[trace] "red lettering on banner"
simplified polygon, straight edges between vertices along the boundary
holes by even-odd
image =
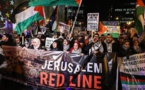
[[[49,80],[49,85],[53,87],[54,86],[56,85],[53,83],[52,82],[56,80],[52,77],[57,75],[54,73],[50,73]]]
[[[88,79],[86,75],[83,75],[83,79],[81,80],[83,80],[83,84],[82,87],[86,88],[84,87],[88,86],[88,88],[92,88],[92,74],[91,76],[90,74]],[[86,84],[87,84],[87,85],[86,86]]]
[[[78,75],[77,86],[80,87],[81,77],[80,79],[80,74]]]
[[[57,82],[56,86],[59,87],[60,87],[64,84],[65,78],[64,80],[64,75],[62,74],[58,74],[57,77]],[[61,81],[61,82],[60,83],[60,81]]]
[[[67,83],[69,83],[69,87],[80,88],[80,87],[87,88],[98,89],[102,89],[101,85],[101,81],[102,77],[100,76],[86,75],[80,75],[80,73],[77,77],[77,82],[75,83],[73,83],[74,76],[70,76],[69,82]],[[61,74],[52,73],[40,72],[40,84],[48,85],[49,86],[54,87],[54,86],[58,87],[62,87],[64,85],[65,81],[65,75]],[[93,82],[95,83],[92,83]]]
[[[47,84],[48,74],[45,72],[40,72],[40,84],[43,84],[44,81],[44,84]]]
[[[100,86],[98,86],[98,84],[102,84],[100,83],[102,82],[97,79],[102,79],[101,76],[94,76],[94,88],[98,89],[102,89],[102,87]]]
[[[73,79],[73,76],[70,76],[70,81],[69,86],[72,87],[77,87],[75,86],[77,85],[72,83]]]
[[[73,83],[73,81],[74,77],[72,76],[70,76],[69,88],[70,87],[75,87],[80,88],[82,86],[84,88],[88,88],[86,87],[96,89],[102,89],[101,84],[101,76],[85,75],[82,75],[81,77],[80,73],[77,77],[77,83]],[[93,78],[94,78],[94,79],[93,80]],[[95,83],[92,83],[93,82]],[[99,87],[99,85],[100,85],[100,86]]]
[[[59,87],[63,86],[65,80],[65,76],[63,74],[49,73],[49,74],[45,72],[40,72],[40,84],[44,84],[49,86],[54,87],[54,86]],[[48,76],[49,76],[49,77],[48,78]],[[48,84],[48,82],[49,82],[49,83]]]

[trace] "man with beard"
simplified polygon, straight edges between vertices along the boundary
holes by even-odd
[[[86,46],[85,49],[84,54],[86,51],[88,55],[95,54],[96,56],[96,54],[101,52],[101,54],[104,50],[101,42],[98,34],[95,34],[92,39],[91,43]]]
[[[20,39],[20,37],[15,37],[14,40],[15,45],[18,46],[23,47],[25,45],[22,45],[22,43]]]
[[[107,34],[106,39],[105,39],[103,44],[104,52],[118,52],[118,47],[119,49],[118,45],[113,38],[111,34]]]
[[[11,35],[7,34],[4,34],[2,37],[2,41],[0,43],[1,45],[14,46],[14,43]]]

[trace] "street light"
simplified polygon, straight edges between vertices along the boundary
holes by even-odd
[[[119,20],[119,19],[118,15],[115,19],[118,20]]]
[[[131,23],[131,21],[129,21],[128,20],[127,25],[130,25]]]

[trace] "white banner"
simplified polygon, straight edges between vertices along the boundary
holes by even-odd
[[[53,38],[49,38],[47,37],[45,42],[45,46],[47,50],[50,50],[50,45],[54,42],[52,41],[57,40]]]
[[[58,31],[62,33],[69,32],[70,29],[70,25],[63,23],[64,22],[59,22],[58,29]]]
[[[99,13],[88,13],[87,16],[87,30],[89,31],[94,30],[98,31],[99,19]]]
[[[132,55],[128,58],[130,59],[128,61],[125,56],[123,59],[122,64],[120,70],[120,72],[126,73],[126,74],[141,75],[145,75],[145,53],[141,53],[143,54],[138,54]]]

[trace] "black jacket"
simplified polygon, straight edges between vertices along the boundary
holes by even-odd
[[[112,44],[112,52],[118,52],[119,50],[119,45],[115,42],[113,43]],[[102,43],[104,50],[104,52],[108,52],[107,49],[107,44],[106,43]]]
[[[131,48],[130,48],[126,50],[122,48],[121,48],[118,53],[118,56],[121,57],[125,57],[126,56],[128,60],[129,58],[129,56],[135,54],[135,51]]]

